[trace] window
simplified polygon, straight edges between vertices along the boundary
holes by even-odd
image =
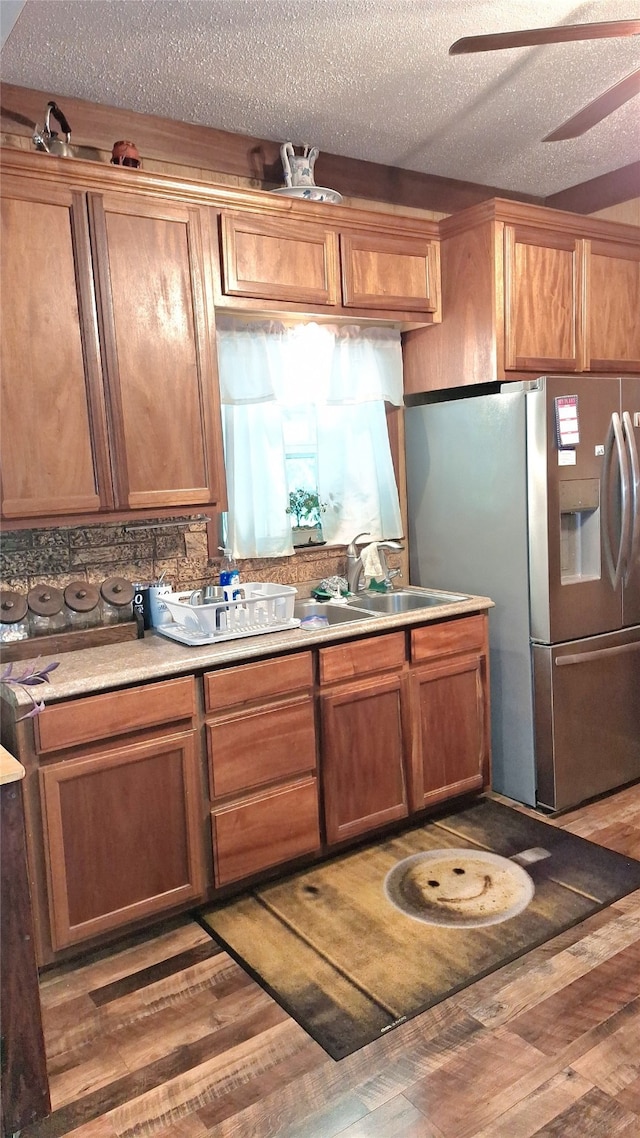
[[[402,525],[386,424],[385,402],[402,404],[402,362],[399,331],[388,328],[308,324],[288,327],[276,321],[251,322],[225,317],[218,324],[218,345],[229,500],[228,541],[237,557],[280,556],[293,553],[292,516],[288,513],[290,493],[299,489],[317,493],[322,504],[322,534],[329,544],[345,544],[358,532],[367,531],[378,539],[402,536]]]
[[[292,529],[293,546],[323,543],[322,519],[323,504],[319,494],[318,471],[318,447],[316,421],[308,406],[282,406],[282,418],[288,500],[288,512]],[[309,532],[299,532],[305,526]]]

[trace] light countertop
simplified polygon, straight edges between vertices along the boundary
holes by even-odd
[[[31,690],[47,704],[66,698],[236,663],[240,664],[248,659],[265,657],[398,629],[416,624],[423,624],[490,609],[494,604],[489,598],[470,595],[461,600],[400,614],[379,614],[313,631],[298,628],[246,637],[198,647],[185,646],[154,631],[146,632],[144,639],[128,641],[37,658],[42,667],[57,657],[60,665],[50,674],[50,682]],[[28,694],[13,686],[4,688],[3,695],[18,708],[31,706]],[[34,641],[34,659],[37,655],[37,645]]]
[[[0,785],[4,785],[10,783],[18,781],[24,777],[25,773],[25,769],[4,746],[0,745]]]

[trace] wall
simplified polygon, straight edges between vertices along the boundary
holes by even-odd
[[[632,200],[594,212],[592,216],[622,223],[634,225],[640,227],[640,197]]]
[[[161,575],[177,589],[195,588],[216,580],[220,557],[209,557],[206,522],[178,521],[174,523],[149,523],[147,529],[139,522],[135,527],[116,524],[13,531],[3,534],[0,552],[0,587],[26,592],[34,585],[44,582],[63,588],[72,580],[83,579],[98,584],[110,576],[120,576],[133,581],[155,580]],[[343,548],[318,547],[308,552],[299,552],[288,558],[249,560],[240,562],[241,579],[293,584],[315,581],[345,571],[345,552]]]

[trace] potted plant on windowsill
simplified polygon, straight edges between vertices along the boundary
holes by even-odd
[[[293,518],[295,523],[292,527],[294,546],[324,544],[321,520],[321,514],[326,511],[326,504],[320,501],[317,492],[303,488],[298,488],[289,493],[289,505],[286,511]]]

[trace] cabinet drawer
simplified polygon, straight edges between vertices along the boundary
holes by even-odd
[[[315,777],[267,796],[251,800],[244,804],[212,814],[215,884],[219,886],[242,879],[270,867],[318,850],[320,846],[317,785]]]
[[[315,771],[316,761],[314,711],[313,702],[307,697],[223,718],[207,725],[211,793],[214,798],[241,792],[301,773]]]
[[[240,704],[245,706],[247,702],[281,696],[311,688],[313,680],[312,653],[307,652],[208,673],[204,678],[205,705],[207,712]]]
[[[411,630],[411,658],[414,663],[442,656],[470,650],[485,651],[487,618],[483,614],[443,623],[432,624]]]
[[[195,682],[192,676],[139,687],[115,691],[47,707],[35,720],[36,748],[41,754],[130,733],[139,729],[191,719],[195,713]]]
[[[403,631],[391,634],[320,649],[319,653],[320,669],[320,682],[325,684],[402,667],[405,659],[405,637]]]

